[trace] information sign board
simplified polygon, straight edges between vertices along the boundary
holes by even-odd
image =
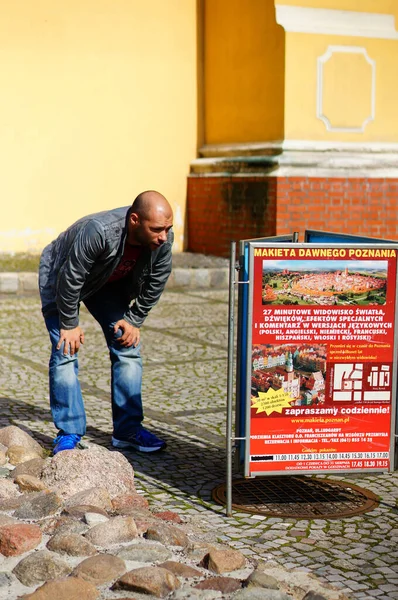
[[[268,244],[249,242],[249,282],[246,388],[246,413],[245,476],[283,473],[371,471],[393,470],[396,375],[396,352],[394,338],[396,323],[397,263],[398,246],[393,244],[346,244]]]
[[[243,240],[239,243],[238,265],[239,263],[239,280],[238,301],[237,353],[237,372],[236,377],[237,399],[236,408],[235,431],[240,440],[245,435],[246,423],[246,391],[247,385],[246,370],[248,346],[248,322],[247,317],[249,310],[249,286],[247,285],[249,276],[249,244],[271,243],[279,244],[290,243],[297,241],[298,233],[294,233],[285,235]],[[238,467],[244,460],[244,449],[243,445],[239,445],[241,450],[236,454],[237,463]]]

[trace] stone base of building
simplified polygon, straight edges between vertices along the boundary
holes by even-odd
[[[203,158],[193,161],[188,179],[187,210],[188,236],[188,247],[190,251],[225,257],[229,255],[231,241],[299,232],[301,242],[304,231],[309,229],[352,234],[394,240],[398,239],[398,156],[397,152],[369,151],[354,152],[350,150],[345,152],[333,150],[318,152],[298,151],[259,156],[233,156]]]

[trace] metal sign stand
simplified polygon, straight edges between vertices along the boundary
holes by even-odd
[[[232,436],[233,386],[234,352],[234,337],[235,315],[235,295],[236,273],[236,243],[231,241],[229,273],[229,303],[228,326],[228,360],[227,383],[227,415],[226,438],[226,458],[227,462],[226,469],[226,516],[232,516],[232,447],[234,440]]]
[[[233,453],[237,441],[246,442],[248,433],[246,427],[245,431],[237,424],[238,429],[237,433],[239,437],[233,436],[233,410],[234,364],[235,350],[234,346],[235,328],[235,296],[238,284],[249,284],[249,281],[241,281],[241,279],[251,279],[248,273],[244,276],[238,276],[238,272],[247,273],[241,262],[242,256],[239,256],[239,263],[237,263],[237,251],[235,242],[231,242],[230,249],[229,278],[229,301],[228,324],[228,351],[227,374],[227,402],[226,435],[226,516],[232,516],[232,505]],[[294,233],[289,240],[285,240],[282,236],[273,238],[253,240],[244,240],[240,242],[240,255],[242,254],[243,242],[264,242],[269,243],[290,241],[291,247],[298,242],[298,234]],[[353,240],[352,236],[346,241],[357,244],[369,241],[382,243],[382,240],[371,240],[367,238]],[[392,447],[398,440],[398,419],[395,429],[392,433]],[[398,452],[392,452],[393,469],[397,469],[398,459]],[[318,240],[306,239],[307,244]],[[242,322],[239,316],[237,326]],[[236,398],[237,404],[243,400]],[[330,235],[324,232],[314,232]],[[240,335],[238,331],[238,345]],[[398,315],[396,315],[396,323],[398,320]],[[237,391],[237,397],[241,394]],[[394,358],[396,360],[396,350]],[[393,413],[395,407],[393,403]],[[252,477],[252,474],[246,476]]]

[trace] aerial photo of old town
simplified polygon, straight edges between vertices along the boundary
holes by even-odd
[[[257,344],[252,347],[252,371],[251,392],[252,398],[258,397],[258,392],[267,392],[270,388],[277,390],[281,388],[290,395],[293,401],[291,405],[304,406],[325,403],[326,346],[317,344],[261,345]]]
[[[307,260],[289,261],[275,261],[263,260],[262,287],[262,304],[269,304],[307,305],[311,304],[326,305],[381,305],[386,303],[387,277],[387,261],[361,261],[327,260],[311,261]]]

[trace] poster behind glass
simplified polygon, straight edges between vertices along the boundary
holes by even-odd
[[[395,408],[395,355],[394,338],[396,311],[397,246],[354,246],[348,247],[305,244],[299,246],[267,247],[252,244],[251,249],[251,313],[248,365],[250,376],[247,420],[250,443],[246,453],[246,475],[291,472],[387,471],[392,469],[393,434],[392,425]]]

